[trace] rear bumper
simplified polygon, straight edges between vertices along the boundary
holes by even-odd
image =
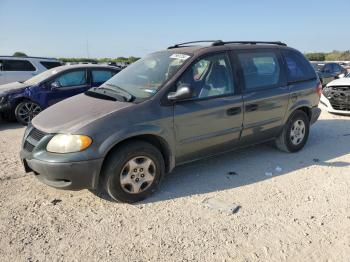
[[[26,159],[21,157],[24,167],[26,172],[33,172],[39,180],[48,185],[55,188],[71,190],[89,189],[93,189],[97,188],[98,180],[103,161],[103,159],[99,159],[86,161],[65,163],[59,163],[47,162],[35,159]]]
[[[311,110],[311,114],[310,123],[311,125],[315,123],[318,119],[321,113],[321,109],[317,107],[313,107]]]

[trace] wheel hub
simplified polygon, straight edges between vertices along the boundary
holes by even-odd
[[[291,130],[290,135],[291,142],[295,145],[299,145],[303,140],[305,136],[305,125],[304,121],[300,120],[295,121],[292,126]]]
[[[124,166],[121,172],[120,177],[120,183],[124,191],[128,193],[135,194],[140,193],[144,191],[151,186],[154,180],[156,172],[156,168],[153,160],[148,157],[144,156],[140,156],[130,159]]]

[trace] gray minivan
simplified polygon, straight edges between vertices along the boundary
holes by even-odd
[[[220,41],[211,41],[210,45],[192,45],[200,41],[174,45],[165,50],[148,55],[128,67],[99,87],[63,101],[45,110],[36,117],[28,127],[24,135],[21,153],[21,159],[27,172],[32,172],[45,183],[56,188],[76,190],[81,189],[104,190],[115,200],[132,203],[144,199],[157,189],[165,173],[171,172],[175,166],[198,159],[222,153],[240,147],[271,140],[275,140],[277,147],[287,152],[296,152],[304,147],[308,137],[310,125],[318,119],[320,112],[317,106],[320,98],[321,86],[315,70],[302,54],[280,42],[225,42]]]

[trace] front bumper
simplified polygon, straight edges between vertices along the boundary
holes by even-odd
[[[0,103],[0,113],[2,113],[10,111],[12,109],[12,105],[8,102],[6,103]]]
[[[327,112],[331,113],[346,115],[350,115],[350,111],[340,110],[338,110],[334,109],[328,99],[322,94],[321,95],[319,107],[324,110],[329,111]]]
[[[22,162],[24,166],[26,172],[33,172],[39,180],[48,185],[55,188],[72,190],[89,189],[93,189],[97,188],[99,175],[103,161],[103,159],[99,159],[86,161],[66,163],[55,163],[43,161],[36,159],[28,159],[22,158]]]
[[[37,129],[29,124],[25,132],[22,144],[22,149],[20,153],[20,157],[24,166],[26,172],[32,172],[44,183],[50,186],[61,189],[77,190],[84,189],[97,189],[99,176],[103,162],[103,158],[95,157],[88,154],[87,151],[67,154],[57,154],[48,152],[46,149],[47,144],[54,135],[45,133]]]

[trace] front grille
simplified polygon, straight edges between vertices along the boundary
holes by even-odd
[[[34,149],[36,147],[27,141],[25,141],[23,148],[25,151],[26,151],[31,153]]]
[[[332,107],[336,110],[346,111],[350,111],[350,87],[346,86],[337,86],[331,87],[333,86],[329,87],[326,87],[323,92],[324,96],[328,99]]]
[[[23,149],[28,152],[31,153],[39,143],[47,134],[35,128],[33,128],[29,133],[23,145]]]
[[[47,134],[35,128],[33,128],[30,132],[28,136],[29,137],[30,137],[37,141],[38,142]]]

